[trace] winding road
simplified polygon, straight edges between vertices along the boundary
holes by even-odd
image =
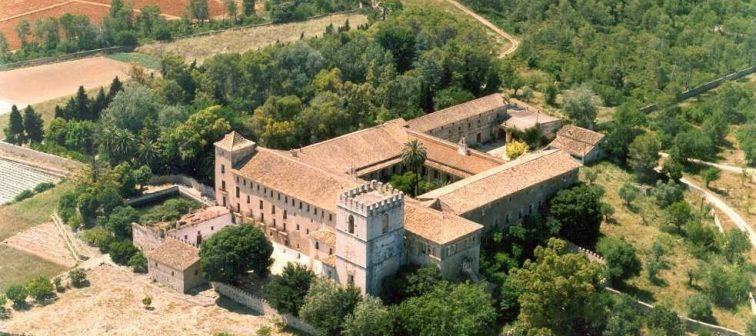
[[[505,39],[509,41],[509,45],[504,48],[499,54],[499,58],[503,58],[511,54],[516,51],[519,46],[520,42],[519,40],[510,34],[504,31],[489,21],[487,19],[468,8],[457,1],[453,0],[447,0],[447,2],[451,4],[457,8],[481,23],[500,37]]]

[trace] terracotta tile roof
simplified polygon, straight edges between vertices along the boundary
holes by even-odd
[[[406,123],[403,119],[396,119],[380,125],[351,133],[292,151],[297,158],[303,162],[323,169],[335,174],[348,174],[350,169],[360,170],[365,168],[399,156],[406,137],[404,130]]]
[[[574,156],[583,158],[582,157],[589,153],[595,146],[590,145],[576,140],[565,137],[557,136],[549,145],[548,147],[562,150]]]
[[[320,229],[310,234],[310,237],[318,241],[323,243],[328,246],[334,247],[336,242],[336,236],[334,232],[324,229]]]
[[[254,142],[245,138],[238,133],[233,131],[225,135],[223,139],[220,140],[215,143],[218,146],[227,150],[231,150],[247,146],[248,145],[254,145]]]
[[[417,197],[420,201],[427,201],[437,199],[440,203],[442,209],[451,211],[461,215],[484,205],[558,176],[579,168],[582,165],[565,152],[557,150],[551,150],[527,155],[503,165],[432,191]]]
[[[572,125],[565,125],[557,132],[557,136],[559,136],[575,140],[590,145],[594,146],[598,144],[605,136],[604,134],[587,129],[579,127]]]
[[[198,209],[190,213],[183,216],[176,221],[166,222],[160,222],[153,225],[155,227],[169,229],[175,227],[177,222],[180,227],[193,225],[199,223],[208,221],[215,218],[223,216],[231,212],[226,208],[221,206],[211,206],[206,208]]]
[[[318,207],[335,213],[338,195],[344,191],[360,185],[357,181],[349,179],[345,176],[338,176],[307,164],[285,152],[277,151],[264,148],[258,148],[258,152],[236,171],[239,175],[252,180],[265,186]]]
[[[158,247],[151,251],[147,252],[147,258],[151,261],[156,261],[159,263],[181,271],[185,270],[200,260],[199,255],[199,249],[187,244],[172,238],[165,238]]]
[[[507,113],[510,117],[502,125],[523,131],[526,129],[533,127],[537,124],[545,124],[553,122],[560,122],[560,119],[541,112],[536,108],[517,99],[509,99],[507,105]]]
[[[421,132],[425,132],[463,120],[495,109],[504,107],[504,99],[500,94],[496,93],[444,109],[410,120],[408,124],[410,128]]]
[[[462,171],[470,175],[476,174],[505,163],[503,160],[482,152],[470,149],[468,155],[463,155],[458,152],[458,145],[451,142],[415,131],[407,130],[407,133],[410,138],[419,140],[426,147],[427,153],[427,161],[434,162],[442,166],[446,166],[455,169],[446,172],[454,174],[454,170]]]
[[[482,229],[481,225],[451,213],[445,213],[441,211],[425,207],[417,201],[405,198],[405,229],[409,232],[435,243],[441,245],[448,243]]]

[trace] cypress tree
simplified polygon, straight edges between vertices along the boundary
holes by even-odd
[[[118,77],[115,77],[111,84],[107,97],[107,99],[108,103],[112,101],[117,93],[123,90],[123,85],[120,81]]]
[[[56,105],[54,109],[54,118],[56,119],[58,118],[66,120],[69,118],[67,117],[64,109],[59,106],[61,105]]]
[[[83,86],[80,86],[75,97],[74,104],[74,109],[75,113],[73,119],[80,120],[94,120],[90,112],[90,101],[88,96]]]
[[[92,121],[99,119],[100,113],[106,108],[108,103],[106,95],[103,88],[101,87],[96,97],[92,100],[90,108],[90,112],[93,117]]]
[[[18,144],[22,144],[24,141],[24,129],[23,120],[21,114],[18,109],[16,105],[13,105],[11,110],[9,122],[8,127],[4,131],[7,143]]]
[[[33,108],[29,104],[24,112],[23,119],[24,130],[29,141],[38,143],[42,141],[43,137],[43,121],[40,114],[36,113]]]

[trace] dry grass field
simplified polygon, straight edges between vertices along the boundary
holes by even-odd
[[[259,328],[266,326],[272,329],[271,335],[291,335],[287,333],[278,332],[272,322],[263,316],[258,315],[226,299],[218,299],[215,304],[204,306],[193,303],[171,290],[150,282],[146,275],[137,275],[125,268],[107,264],[94,267],[88,273],[89,287],[68,290],[64,293],[59,295],[56,301],[46,306],[36,306],[26,311],[14,311],[10,320],[0,322],[0,330],[16,334],[51,335],[215,335],[222,332],[234,335],[254,335]],[[146,310],[140,301],[146,296],[151,296],[153,309]]]
[[[366,23],[367,17],[360,14],[337,14],[326,17],[300,22],[246,28],[224,32],[212,35],[180,39],[173,42],[147,44],[136,49],[139,52],[158,57],[168,53],[172,53],[183,57],[189,61],[197,60],[199,64],[205,59],[219,53],[241,53],[245,51],[261,48],[279,42],[291,42],[299,40],[302,34],[307,38],[322,35],[329,24],[342,27],[347,19],[352,27]]]
[[[623,238],[635,246],[643,267],[641,274],[629,280],[624,288],[617,288],[650,304],[665,303],[671,305],[679,314],[685,314],[685,299],[698,292],[687,285],[689,271],[698,271],[699,260],[690,253],[683,237],[661,230],[666,225],[662,211],[654,202],[653,197],[641,195],[633,202],[634,210],[628,209],[617,194],[622,183],[632,180],[632,176],[614,165],[604,162],[590,168],[598,171],[597,184],[603,186],[606,190],[604,201],[612,205],[615,210],[613,223],[603,223],[600,230],[603,235]],[[717,324],[736,330],[744,330],[746,322],[752,317],[748,304],[742,304],[732,311],[714,306],[714,315]],[[652,246],[657,239],[665,249],[664,259],[669,266],[659,273],[660,283],[653,283],[649,280],[645,264],[652,255]],[[686,199],[697,207],[700,198],[695,194],[687,193]],[[697,285],[704,285],[700,279]]]

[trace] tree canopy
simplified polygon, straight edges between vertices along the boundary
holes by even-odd
[[[265,235],[259,228],[249,225],[240,225],[236,226],[227,226],[210,237],[200,247],[200,267],[204,277],[210,281],[227,282],[235,282],[238,277],[245,275],[248,271],[252,271],[259,276],[266,276],[271,262],[270,257],[273,251],[272,243],[266,239]]]

